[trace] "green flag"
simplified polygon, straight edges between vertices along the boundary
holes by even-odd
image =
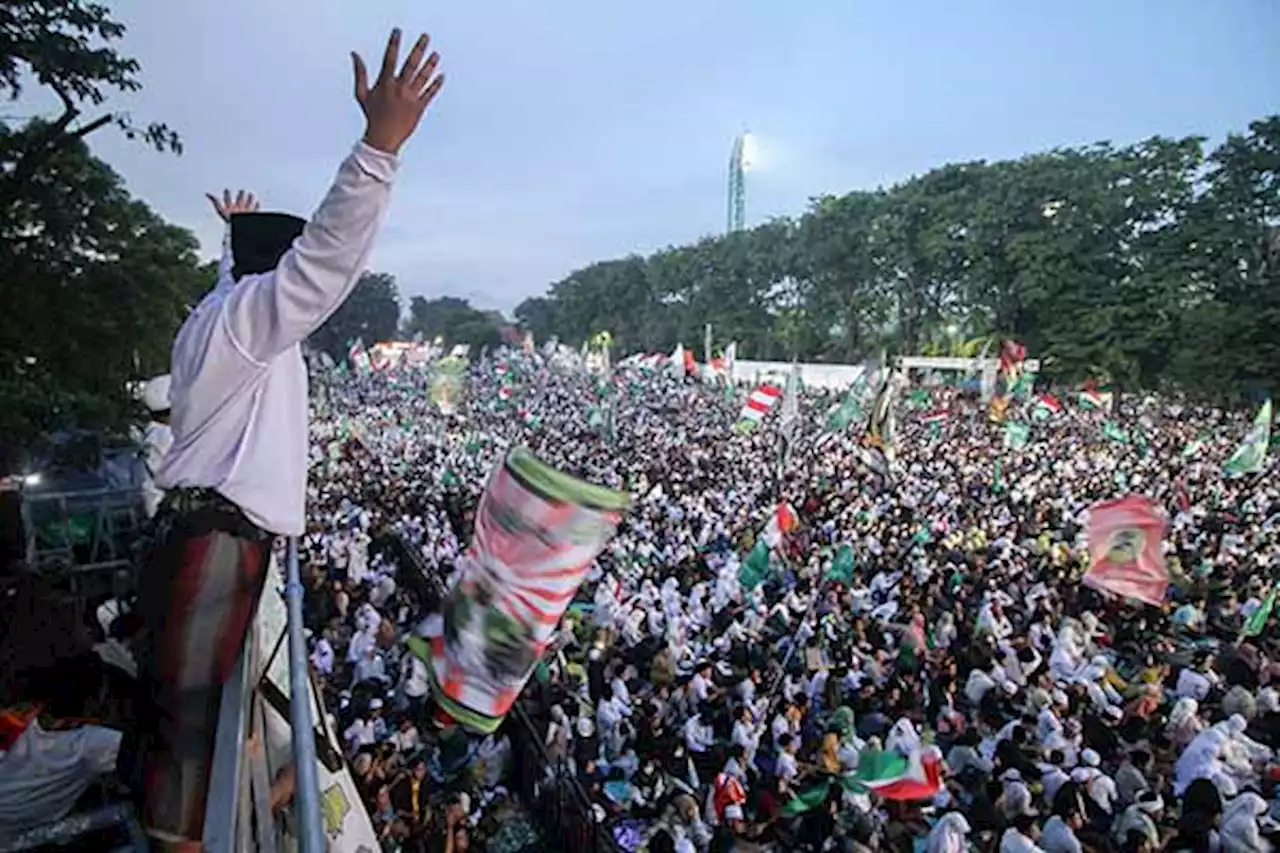
[[[1259,608],[1250,616],[1243,629],[1243,635],[1247,637],[1258,636],[1262,633],[1273,611],[1277,593],[1277,588],[1273,587]]]
[[[783,805],[782,812],[783,816],[790,817],[802,814],[822,806],[827,798],[831,782],[825,778],[820,778],[797,791],[789,801]]]
[[[830,432],[844,432],[852,422],[862,419],[860,400],[861,390],[856,382],[848,391],[843,401],[829,410],[825,425],[826,430]]]
[[[1181,452],[1182,457],[1187,458],[1196,456],[1199,452],[1207,443],[1207,438],[1200,436],[1187,443]]]
[[[1130,440],[1129,433],[1112,421],[1107,421],[1103,423],[1102,432],[1104,437],[1111,441],[1122,444],[1128,444]]]
[[[740,567],[738,578],[743,588],[750,591],[761,585],[769,574],[769,560],[770,554],[768,546],[762,538],[757,538],[754,546]]]
[[[1002,462],[998,457],[994,463],[993,477],[992,482],[992,491],[998,494],[1003,493],[1005,487],[1004,486],[1002,471]]]
[[[853,578],[855,567],[855,561],[852,547],[848,544],[843,544],[838,548],[831,567],[826,574],[826,580],[850,584]]]
[[[1004,433],[1004,446],[1016,450],[1022,449],[1029,443],[1030,437],[1030,426],[1021,422],[1010,421],[1005,424]]]
[[[1270,440],[1270,433],[1272,414],[1272,403],[1269,399],[1262,406],[1254,419],[1252,427],[1242,443],[1224,465],[1225,473],[1232,475],[1237,475],[1257,473],[1263,470]]]

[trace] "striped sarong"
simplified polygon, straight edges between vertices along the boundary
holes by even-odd
[[[180,490],[169,492],[156,519],[154,542],[140,577],[138,606],[144,625],[139,648],[139,706],[136,732],[132,732],[132,778],[142,799],[142,815],[147,831],[155,837],[197,840],[202,838],[207,788],[223,685],[240,654],[260,596],[269,559],[272,537],[248,521],[236,506],[210,490]]]

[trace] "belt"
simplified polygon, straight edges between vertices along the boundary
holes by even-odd
[[[270,541],[274,535],[250,521],[241,508],[214,489],[199,487],[177,487],[166,491],[156,516],[157,528],[192,525],[207,530],[219,530],[249,541]]]

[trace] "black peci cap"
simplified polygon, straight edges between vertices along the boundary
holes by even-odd
[[[233,276],[237,281],[244,275],[265,273],[273,270],[306,226],[306,220],[289,214],[256,212],[233,214],[230,220],[231,246],[233,262]]]

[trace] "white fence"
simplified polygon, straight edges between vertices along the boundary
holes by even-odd
[[[798,365],[801,380],[806,387],[837,389],[848,388],[861,374],[864,368],[860,365],[847,365],[800,363]],[[770,378],[778,384],[785,382],[792,369],[792,363],[786,362],[737,360],[734,365],[732,380],[736,383],[745,383],[756,384]]]
[[[808,387],[832,389],[844,389],[851,385],[863,372],[863,365],[800,363],[798,367],[803,384]],[[896,366],[909,370],[958,371],[976,374],[990,371],[992,380],[1000,361],[994,358],[980,359],[933,357],[904,357],[896,360]],[[791,362],[738,360],[734,365],[732,380],[736,383],[756,384],[766,379],[782,384],[793,368]],[[1034,373],[1039,371],[1039,360],[1029,358],[1022,367],[1029,372]]]

